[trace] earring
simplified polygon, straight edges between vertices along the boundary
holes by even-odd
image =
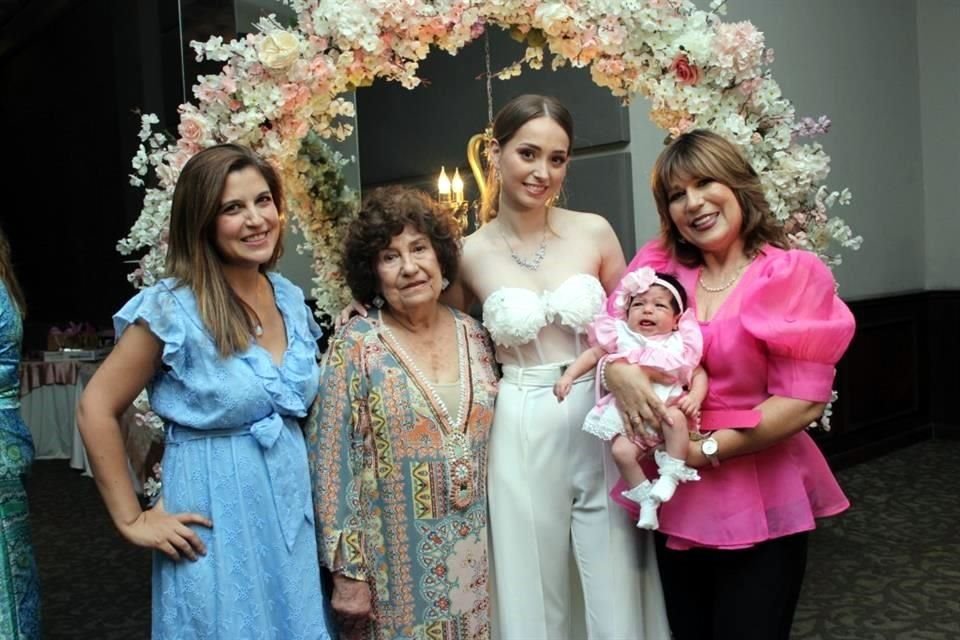
[[[450,285],[450,281],[445,277],[443,277],[441,282],[441,286],[442,290],[446,290],[449,286]]]
[[[385,303],[384,299],[378,294],[372,300],[372,305],[378,309],[381,309]]]

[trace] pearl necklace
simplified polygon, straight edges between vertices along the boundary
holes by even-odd
[[[716,293],[724,291],[731,287],[739,278],[744,270],[752,262],[752,258],[739,267],[731,278],[722,285],[715,287],[708,286],[704,281],[702,267],[698,279],[698,283],[701,288],[710,293]]]
[[[404,361],[413,371],[416,377],[426,389],[448,425],[449,425],[450,435],[461,435],[458,430],[463,420],[467,402],[467,366],[462,334],[460,323],[454,318],[455,328],[457,336],[460,404],[455,421],[452,417],[446,404],[442,399],[431,382],[418,366],[416,362],[406,350],[381,316],[380,325],[382,330],[388,337]],[[444,433],[445,438],[449,435]]]
[[[472,453],[467,424],[464,420],[468,405],[467,389],[470,384],[464,331],[454,314],[458,351],[460,401],[455,423],[451,418],[448,408],[437,391],[387,325],[381,314],[380,321],[381,332],[388,337],[400,358],[413,370],[415,382],[422,392],[428,392],[435,408],[440,410],[439,422],[444,452],[447,459],[448,490],[450,502],[456,510],[465,510],[473,504],[475,493],[475,478]],[[444,419],[449,427],[444,427]],[[463,423],[462,431],[459,427]]]
[[[547,233],[546,225],[545,223],[540,244],[532,258],[527,259],[520,256],[516,253],[510,244],[505,234],[501,225],[497,225],[500,235],[507,247],[514,261],[520,266],[532,271],[537,271],[541,264],[545,256]]]

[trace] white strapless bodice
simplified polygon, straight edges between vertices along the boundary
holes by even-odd
[[[602,310],[606,296],[601,283],[594,275],[576,274],[566,280],[554,290],[540,293],[524,288],[502,287],[493,292],[483,303],[483,323],[489,332],[495,344],[501,347],[514,348],[536,340],[542,329],[554,323],[562,325],[578,335],[583,334],[596,314]]]

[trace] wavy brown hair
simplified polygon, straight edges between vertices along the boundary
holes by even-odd
[[[380,252],[388,247],[392,239],[408,226],[427,236],[437,257],[443,277],[454,282],[458,273],[460,250],[460,231],[450,212],[441,206],[423,191],[406,187],[393,185],[374,189],[363,200],[358,217],[352,221],[346,233],[341,261],[341,267],[354,299],[368,306],[379,292],[380,285],[376,267]]]
[[[14,302],[18,311],[23,319],[26,317],[26,305],[24,295],[14,272],[12,260],[12,254],[10,246],[6,236],[1,227],[0,229],[0,278]]]
[[[699,249],[682,238],[670,215],[669,208],[670,191],[677,181],[709,178],[724,184],[732,190],[742,210],[743,220],[741,234],[747,256],[755,256],[765,244],[787,249],[788,245],[785,233],[772,216],[758,175],[741,151],[725,138],[709,130],[699,129],[680,135],[662,151],[656,161],[651,174],[651,187],[660,219],[661,238],[665,247],[684,265],[691,266],[702,264],[703,256]]]
[[[213,337],[219,352],[224,357],[244,350],[249,346],[255,329],[253,321],[224,276],[221,257],[216,247],[216,220],[220,212],[226,180],[229,174],[252,166],[262,175],[268,186],[279,214],[280,225],[277,244],[269,261],[260,266],[261,273],[273,268],[283,251],[282,241],[285,223],[282,185],[276,170],[265,160],[246,147],[234,144],[221,144],[201,150],[187,162],[181,172],[174,191],[170,221],[169,245],[166,262],[166,274],[176,279],[179,285],[188,286],[194,294],[202,321]]]
[[[492,125],[492,137],[503,148],[522,126],[531,120],[541,117],[548,117],[562,127],[569,139],[568,156],[571,152],[574,138],[573,119],[566,107],[556,97],[534,94],[524,94],[511,99],[497,114]],[[482,223],[488,222],[496,217],[500,191],[500,183],[494,167],[489,163],[486,176],[486,192],[481,204],[480,219]]]

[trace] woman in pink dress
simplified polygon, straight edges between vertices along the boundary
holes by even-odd
[[[718,135],[700,129],[678,137],[659,156],[650,179],[661,222],[661,236],[645,245],[627,268],[629,273],[643,266],[674,274],[691,294],[690,306],[700,323],[704,342],[702,363],[711,381],[702,409],[701,438],[690,442],[687,463],[698,468],[703,480],[688,485],[660,510],[658,557],[671,628],[676,640],[757,639],[788,639],[806,563],[807,533],[815,527],[815,519],[843,512],[849,504],[806,428],[819,417],[831,396],[835,367],[854,334],[854,317],[837,295],[831,271],[811,252],[787,249],[786,238],[770,213],[759,178],[740,151]],[[647,375],[624,363],[610,363],[603,377],[634,428],[666,415],[663,403],[653,392]],[[623,507],[635,512],[636,504],[623,500]]]

